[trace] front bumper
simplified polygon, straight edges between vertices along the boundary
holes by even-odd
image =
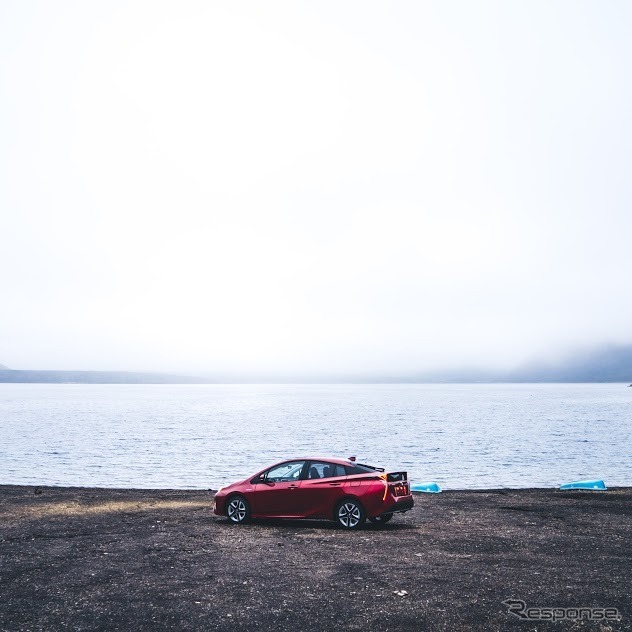
[[[216,493],[213,498],[213,513],[216,515],[224,515],[224,504],[225,499],[223,495],[220,496]]]

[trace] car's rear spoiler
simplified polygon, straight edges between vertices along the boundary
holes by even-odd
[[[387,474],[387,481],[389,482],[393,482],[406,481],[407,479],[407,472],[403,471],[401,472],[391,472]]]

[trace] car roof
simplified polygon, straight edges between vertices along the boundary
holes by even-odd
[[[296,457],[290,458],[277,462],[279,464],[291,461],[312,461],[333,463],[334,464],[347,465],[354,464],[348,459],[343,459],[336,457],[310,456],[300,456]]]

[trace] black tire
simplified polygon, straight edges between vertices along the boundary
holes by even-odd
[[[362,505],[358,500],[351,498],[346,498],[337,505],[334,513],[334,517],[337,523],[343,528],[349,530],[353,530],[362,527],[366,520],[366,513]]]
[[[243,496],[239,495],[229,497],[227,501],[226,508],[226,515],[230,523],[241,524],[248,522],[250,519],[250,510],[248,502]]]
[[[372,523],[380,525],[385,524],[390,521],[393,517],[393,513],[387,513],[377,516],[368,518]]]

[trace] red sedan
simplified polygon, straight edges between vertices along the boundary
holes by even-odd
[[[333,458],[305,457],[283,461],[240,481],[219,490],[215,495],[214,514],[225,515],[232,523],[245,523],[251,518],[305,518],[334,520],[345,529],[355,529],[361,527],[367,518],[374,523],[387,523],[395,513],[409,511],[414,505],[406,472],[386,472],[381,468],[356,463],[353,456],[347,460]]]

